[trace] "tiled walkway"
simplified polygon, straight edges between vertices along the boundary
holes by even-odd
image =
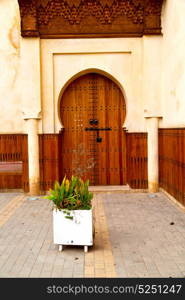
[[[160,193],[155,195],[144,193],[117,193],[109,192],[96,194],[94,198],[95,216],[95,237],[94,246],[90,248],[88,253],[83,253],[83,247],[65,247],[63,252],[59,252],[57,246],[53,244],[52,233],[52,214],[51,203],[47,200],[41,198],[36,200],[22,194],[0,194],[0,277],[122,277],[185,277],[185,214],[178,208],[171,203],[164,194]]]
[[[0,191],[0,210],[10,202],[14,197],[20,195],[17,193],[1,193]]]
[[[172,204],[164,194],[160,193],[156,194],[139,193],[137,194],[116,194],[114,198],[110,195],[104,195],[103,199],[109,226],[111,244],[116,263],[116,267],[117,277],[185,277],[185,214]]]

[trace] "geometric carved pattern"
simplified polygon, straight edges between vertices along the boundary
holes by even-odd
[[[141,36],[144,34],[161,34],[161,20],[160,20],[162,4],[163,0],[100,0],[66,0],[18,0],[19,2],[21,14],[21,22],[22,36],[39,36],[42,38],[67,37],[91,37],[114,36]]]
[[[45,7],[41,5],[38,8],[38,21],[39,25],[45,24],[46,25],[53,19],[56,17],[62,17],[72,25],[79,25],[87,16],[92,15],[99,23],[104,25],[107,24],[112,24],[115,19],[120,16],[124,15],[131,19],[135,24],[139,24],[143,23],[143,8],[141,5],[135,6],[132,2],[127,0],[121,1],[118,5],[118,1],[114,1],[111,6],[105,5],[104,8],[99,1],[85,1],[81,2],[80,6],[75,6],[74,3],[71,7],[70,4],[65,1],[59,1],[61,0],[53,1],[55,0],[50,0]]]

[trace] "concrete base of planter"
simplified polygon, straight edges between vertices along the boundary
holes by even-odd
[[[63,245],[80,245],[84,246],[84,251],[87,252],[88,250],[88,246],[92,246],[93,244],[93,222],[92,209],[90,210],[78,210],[70,211],[70,216],[67,217],[72,217],[72,219],[66,218],[67,214],[62,210],[54,210],[53,213],[53,228],[54,244],[58,244],[59,246],[59,251],[63,251]]]

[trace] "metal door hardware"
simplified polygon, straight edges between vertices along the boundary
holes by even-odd
[[[100,128],[90,127],[91,128],[86,127],[85,130],[86,131],[96,131],[97,132],[97,136],[96,140],[98,143],[102,142],[102,137],[99,137],[99,132],[102,131],[110,131],[113,129],[109,127],[104,128]]]
[[[86,126],[85,131],[98,131],[96,132],[101,131],[110,131],[113,129],[109,127],[103,128],[96,128],[92,127],[88,128]]]
[[[101,137],[97,137],[96,140],[98,143],[102,142],[102,138]]]
[[[98,125],[99,121],[96,119],[90,119],[89,122],[90,125]]]

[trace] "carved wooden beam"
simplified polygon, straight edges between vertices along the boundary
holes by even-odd
[[[21,29],[23,37],[34,37],[39,36],[43,38],[96,37],[110,37],[141,36],[145,34],[161,34],[161,10],[163,0],[80,0],[19,0],[21,15]]]
[[[161,34],[161,13],[163,0],[146,0],[145,4],[144,17],[144,29],[143,34]]]
[[[37,37],[41,34],[39,34],[37,18],[37,9],[36,0],[18,0],[20,8],[21,22],[21,33],[23,37]]]

